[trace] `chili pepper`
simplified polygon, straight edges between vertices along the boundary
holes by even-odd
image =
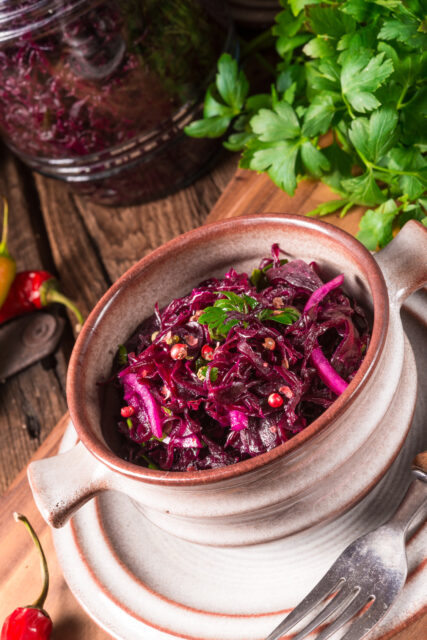
[[[54,303],[59,303],[64,305],[70,309],[75,315],[78,321],[79,325],[83,325],[83,318],[81,313],[74,303],[62,294],[59,289],[59,283],[49,272],[39,270],[37,271],[25,271],[17,273],[11,286],[7,297],[3,305],[0,309],[0,324],[12,318],[47,306]]]
[[[25,516],[14,512],[15,521],[21,520],[29,532],[34,543],[39,553],[43,580],[43,585],[42,590],[37,600],[31,605],[24,607],[19,607],[12,612],[5,620],[1,631],[1,640],[49,640],[52,630],[52,622],[48,614],[43,608],[44,603],[47,595],[49,583],[49,577],[46,558],[38,538],[33,528]]]
[[[7,248],[8,216],[8,205],[7,200],[3,197],[3,226],[2,237],[0,245],[0,307],[2,306],[7,296],[16,273],[16,264],[9,252]]]

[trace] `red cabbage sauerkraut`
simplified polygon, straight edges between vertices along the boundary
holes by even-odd
[[[129,461],[151,468],[176,471],[206,470],[232,464],[266,452],[285,442],[304,429],[327,409],[345,389],[359,368],[369,343],[370,331],[364,311],[342,291],[344,276],[340,275],[325,283],[320,277],[316,263],[282,259],[278,245],[272,245],[270,258],[263,258],[250,277],[231,268],[222,279],[212,278],[201,283],[186,296],[174,300],[161,311],[156,304],[154,314],[143,323],[127,344],[120,347],[117,358],[118,368],[113,380],[121,395],[121,414],[114,420],[124,437],[120,454]]]

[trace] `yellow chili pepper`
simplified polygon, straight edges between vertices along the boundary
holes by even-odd
[[[0,245],[0,307],[3,305],[15,276],[16,270],[16,264],[9,252],[7,248],[8,216],[8,205],[7,200],[3,197],[3,228],[2,237]]]

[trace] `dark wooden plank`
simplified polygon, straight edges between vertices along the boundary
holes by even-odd
[[[129,207],[104,207],[72,194],[64,184],[36,175],[36,182],[40,196],[44,218],[56,265],[65,290],[80,306],[83,312],[87,314],[108,286],[112,282],[140,258],[173,237],[203,223],[209,212],[235,171],[236,159],[232,156],[224,156],[212,171],[192,185],[166,198],[142,205]]]
[[[98,254],[101,258],[109,277],[113,281],[138,260],[157,247],[174,237],[203,223],[212,207],[234,174],[237,160],[231,156],[223,156],[221,161],[213,168],[212,172],[201,178],[192,185],[166,198],[138,206],[115,208],[107,208],[91,203],[80,198],[75,198],[75,203],[86,226]]]
[[[267,174],[257,174],[252,171],[239,169],[208,216],[207,222],[211,222],[240,215],[246,215],[264,212],[303,214],[309,212],[323,202],[340,198],[333,192],[321,182],[304,180],[300,182],[294,196],[290,196],[275,186]],[[364,208],[355,206],[344,218],[340,218],[339,212],[325,217],[326,221],[336,225],[354,235],[357,233],[360,218]]]
[[[43,440],[62,416],[66,408],[64,387],[69,346],[65,337],[55,355],[49,358],[43,363],[38,363],[0,384],[0,491],[4,491],[18,471],[22,469]],[[18,270],[41,268],[52,269],[52,262],[46,238],[41,221],[37,197],[30,173],[3,148],[0,153],[0,193],[8,199],[10,212],[9,221],[9,247],[17,262]]]

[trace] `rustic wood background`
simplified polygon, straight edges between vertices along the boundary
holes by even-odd
[[[0,194],[5,196],[9,203],[9,251],[16,257],[18,270],[44,268],[58,276],[64,292],[76,302],[85,316],[114,280],[136,261],[155,248],[177,235],[204,223],[208,214],[235,172],[237,161],[236,156],[224,153],[212,171],[187,188],[169,197],[141,206],[118,208],[107,208],[92,204],[72,194],[62,183],[33,174],[4,147],[0,147]],[[66,368],[74,340],[72,328],[74,323],[70,316],[71,321],[55,354],[0,384],[0,493],[4,492],[66,410],[65,390]]]

